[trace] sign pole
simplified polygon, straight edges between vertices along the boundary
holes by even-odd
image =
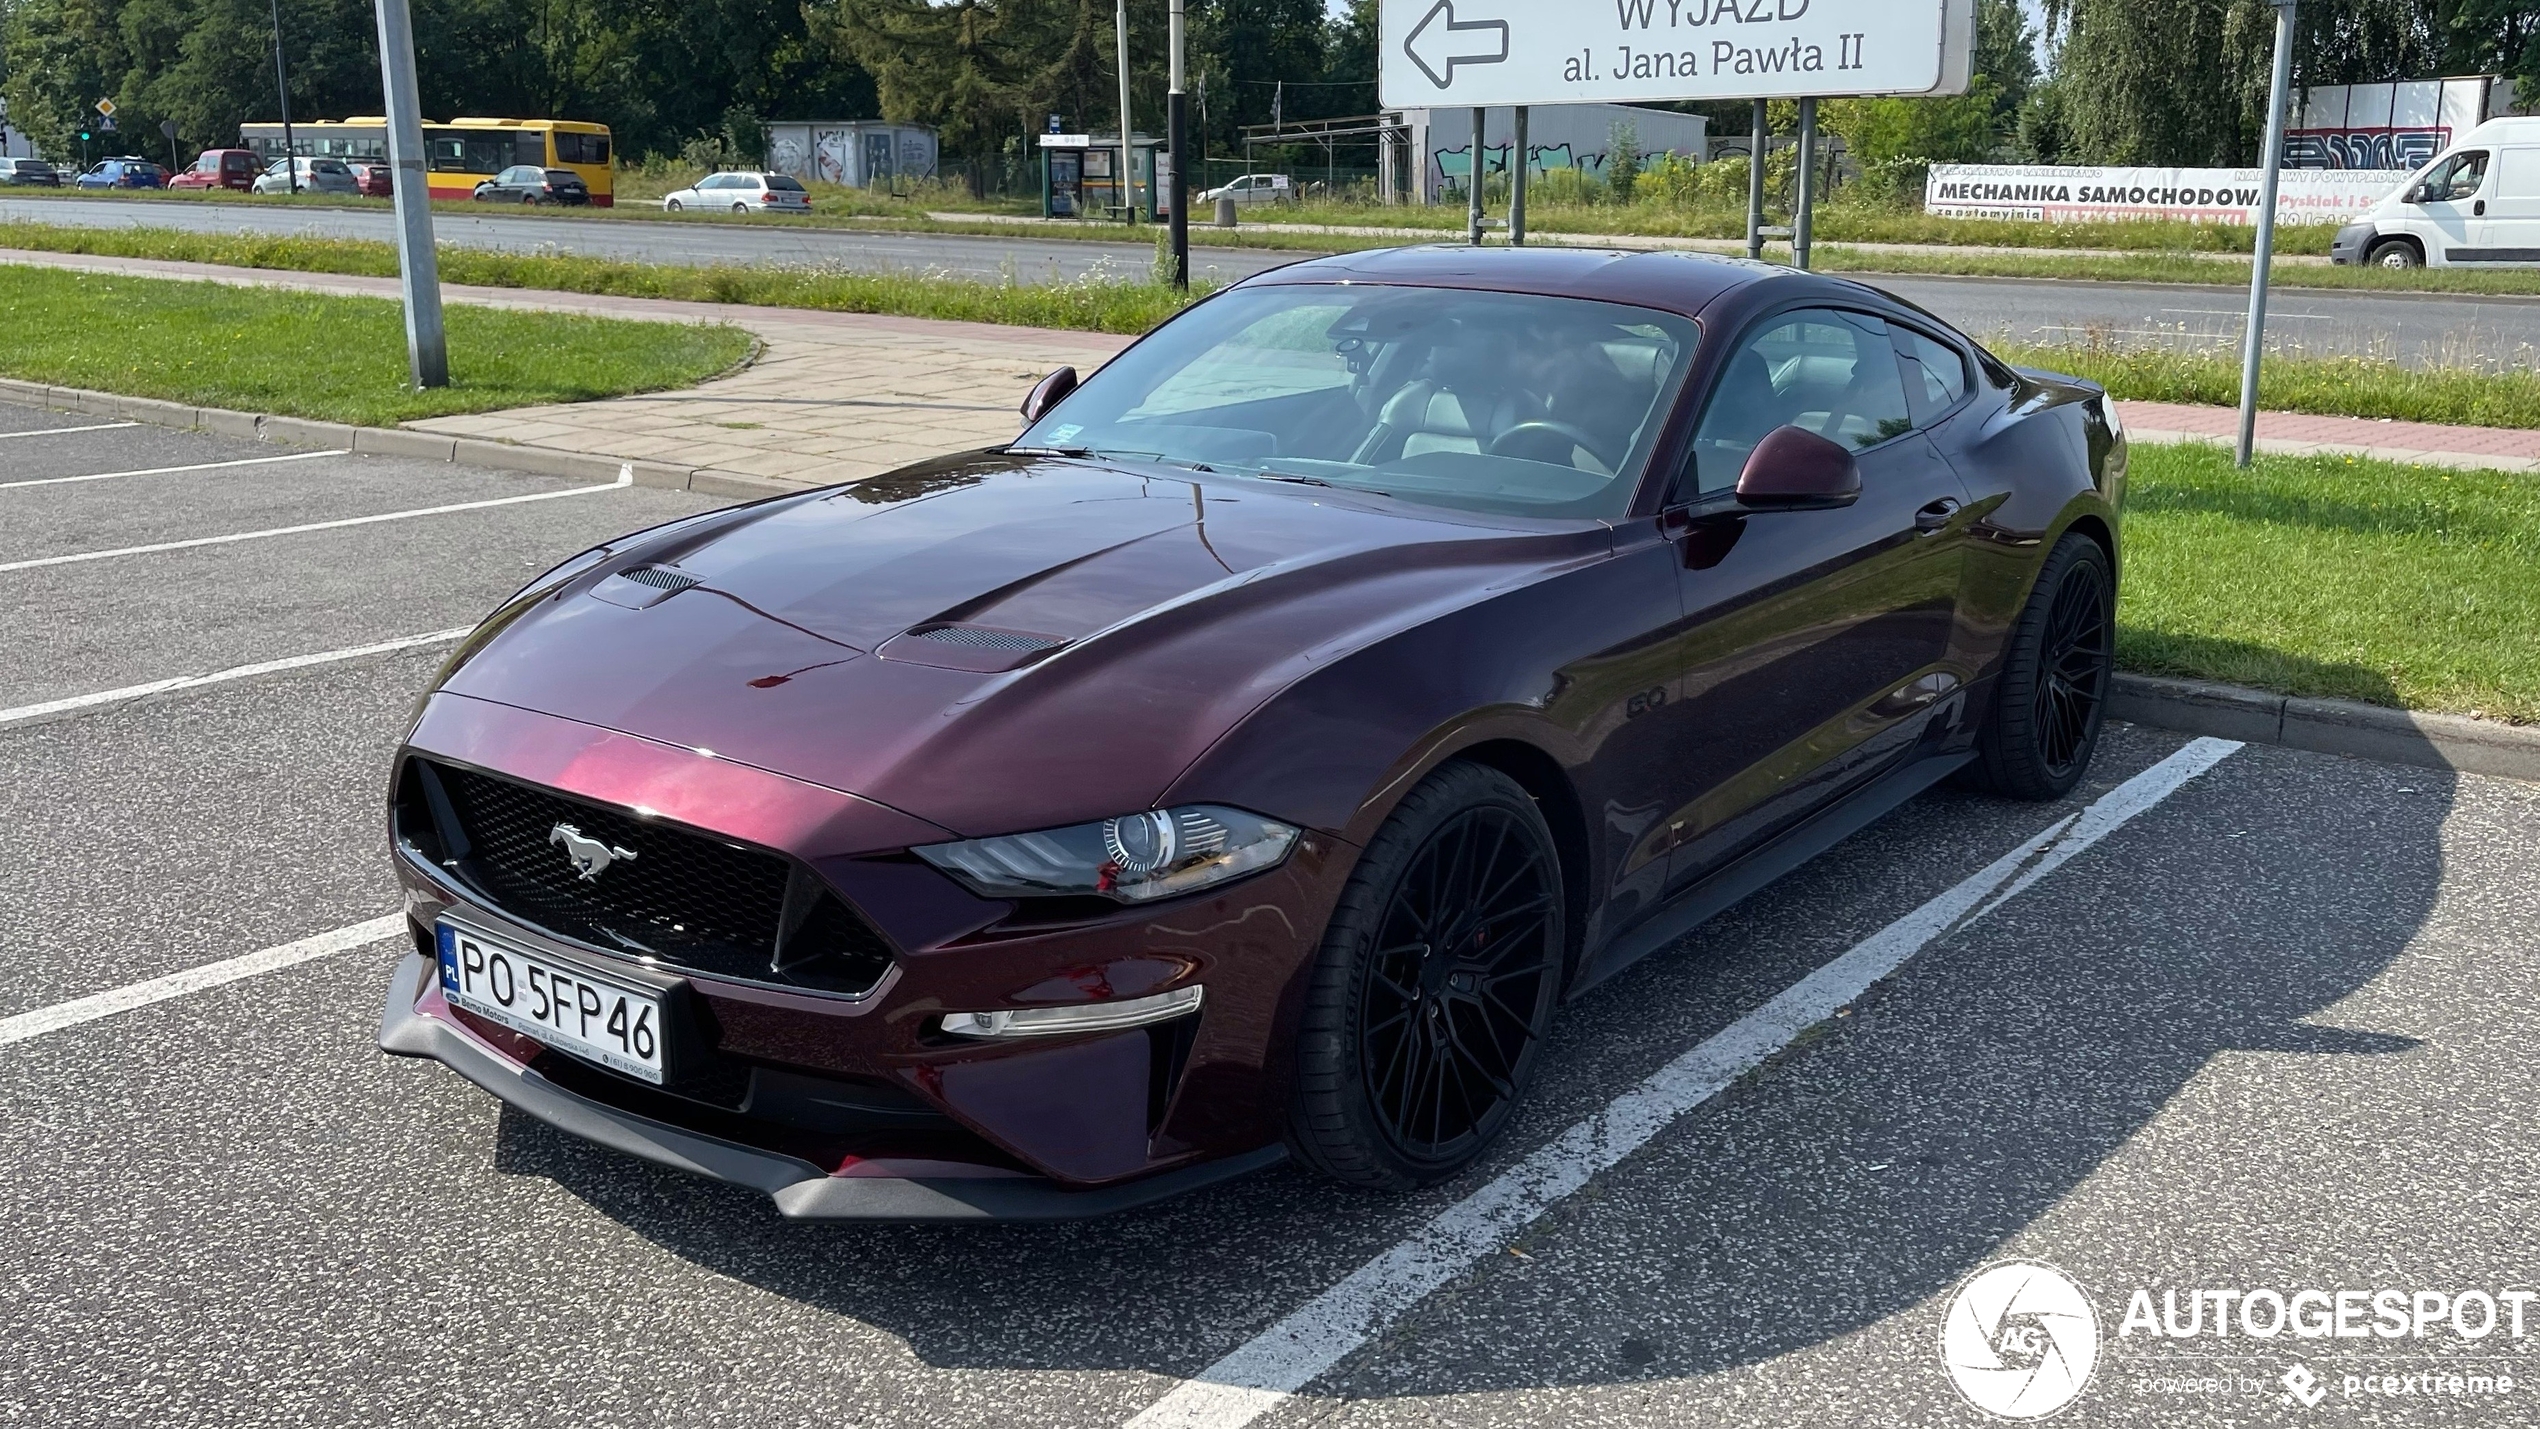
[[[1508,224],[1511,246],[1523,246],[1525,239],[1525,201],[1529,160],[1528,143],[1529,106],[1514,107],[1511,163],[1512,187]]]
[[[2245,333],[2236,461],[2243,470],[2252,463],[2263,348],[2267,298],[2274,241],[2297,0],[2272,0],[2276,10],[2275,54],[2262,162],[2262,188],[2247,328]]]
[[[1136,220],[1134,170],[1131,132],[1130,81],[1126,0],[1116,0],[1115,19],[1120,118],[1119,183],[1125,220],[1133,225]]]
[[[1170,169],[1167,191],[1170,204],[1169,227],[1173,287],[1186,292],[1189,285],[1189,262],[1186,206],[1188,185],[1185,154],[1188,136],[1186,96],[1184,90],[1185,46],[1185,0],[1171,0],[1168,15],[1169,75],[1168,98],[1168,138]]]
[[[412,381],[419,390],[448,386],[446,341],[431,220],[427,167],[422,133],[409,0],[376,0],[393,199],[398,223],[398,246]]]
[[[1803,272],[1810,269],[1816,180],[1817,99],[1812,96],[1799,99],[1798,190],[1792,237],[1794,265]]]
[[[278,0],[272,0],[272,22],[274,34],[274,53],[281,121],[285,138],[286,177],[290,192],[295,195],[299,192],[296,179],[296,144],[293,138],[287,87],[287,75]]]
[[[1759,98],[1753,102],[1753,118],[1748,195],[1747,252],[1750,261],[1761,261],[1763,250],[1765,163],[1768,140],[1767,101]]]
[[[1485,108],[1476,105],[1471,111],[1471,159],[1468,169],[1468,241],[1473,246],[1482,245],[1484,233],[1484,213],[1483,188],[1485,165]]]

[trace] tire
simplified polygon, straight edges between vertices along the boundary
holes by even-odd
[[[2008,641],[1990,712],[1980,733],[1970,783],[2013,798],[2044,801],[2064,797],[2083,779],[2102,731],[2114,672],[2116,590],[2109,558],[2101,545],[2083,534],[2067,532],[2050,552]]]
[[[736,215],[741,215],[745,216],[749,213],[749,209],[746,203],[736,202],[732,208],[732,212]]]
[[[2378,242],[2368,252],[2366,260],[2368,265],[2396,269],[2416,269],[2424,266],[2424,258],[2415,245],[2405,240],[2391,239]]]
[[[684,208],[681,202],[675,199],[665,201],[665,210],[671,212],[683,212]]]
[[[1440,767],[1407,796],[1371,841],[1343,891],[1312,969],[1298,1035],[1290,1140],[1301,1159],[1342,1182],[1371,1189],[1405,1191],[1457,1174],[1489,1148],[1523,1093],[1557,1000],[1567,939],[1561,871],[1551,832],[1534,800],[1506,774],[1458,761]],[[1444,936],[1424,937],[1442,918]]]
[[[525,206],[534,206],[538,203],[538,199],[536,195],[531,193],[524,193],[521,198],[521,203]]]

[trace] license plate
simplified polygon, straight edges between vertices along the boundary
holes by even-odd
[[[435,925],[441,982],[446,1001],[463,1010],[615,1070],[657,1084],[664,1082],[661,999],[657,993],[593,974],[581,968],[444,920]]]

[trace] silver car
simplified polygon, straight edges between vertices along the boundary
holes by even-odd
[[[725,172],[707,175],[688,188],[664,196],[663,209],[673,212],[688,210],[727,211],[738,214],[757,213],[809,213],[810,197],[799,181],[782,173]]]
[[[328,157],[299,157],[287,161],[278,159],[252,182],[251,191],[256,194],[284,194],[292,192],[294,176],[286,167],[286,162],[295,168],[298,192],[346,195],[358,195],[359,187],[356,175],[342,160]]]

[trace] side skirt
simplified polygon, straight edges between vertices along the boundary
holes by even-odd
[[[1597,952],[1565,996],[1575,998],[1653,952],[1670,945],[1710,919],[1876,821],[1971,762],[1975,756],[1971,751],[1930,756],[1902,766],[1684,891],[1640,922],[1622,932]]]

